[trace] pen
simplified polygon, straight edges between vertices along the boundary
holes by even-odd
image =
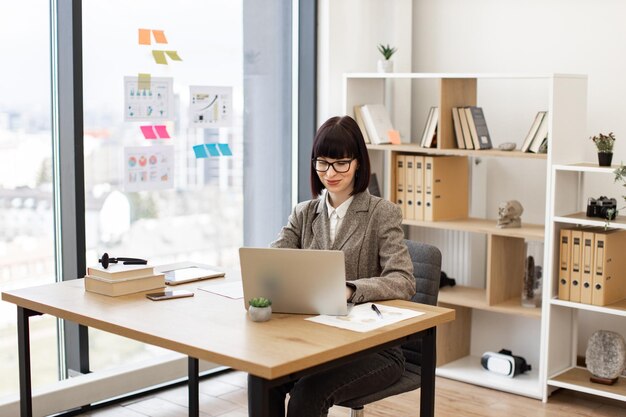
[[[375,311],[379,318],[382,319],[383,317],[382,313],[380,311],[376,305],[372,303],[371,306],[372,310]]]

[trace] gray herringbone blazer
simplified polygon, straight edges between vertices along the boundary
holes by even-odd
[[[270,245],[279,248],[293,248],[342,250],[345,254],[346,270],[346,280],[356,289],[351,301],[358,303],[374,300],[395,299],[410,299],[415,293],[415,281],[412,264],[406,245],[403,241],[404,235],[401,227],[402,217],[400,208],[391,202],[371,195],[367,190],[355,195],[337,233],[334,244],[330,244],[329,220],[323,194],[320,198],[300,203],[294,208],[287,225],[283,227],[277,240]]]

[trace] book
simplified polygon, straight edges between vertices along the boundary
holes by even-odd
[[[479,145],[479,149],[491,149],[493,148],[491,140],[483,110],[481,107],[473,106],[469,107],[472,118],[474,127],[478,141]]]
[[[544,141],[547,141],[548,131],[548,116],[547,111],[542,119],[538,129],[528,149],[529,152],[538,153],[540,150]]]
[[[454,107],[450,110],[452,110],[452,116],[454,128],[456,142],[457,144],[457,148],[461,149],[465,149],[465,144],[463,136],[463,133],[460,120],[459,111],[458,107]]]
[[[165,274],[157,274],[148,276],[117,279],[109,279],[100,277],[85,275],[84,280],[85,290],[87,291],[109,296],[120,296],[157,289],[165,287]]]
[[[108,279],[119,279],[150,276],[154,274],[154,270],[152,266],[146,265],[135,265],[111,264],[105,269],[100,265],[87,267],[87,275],[95,277],[100,277]]]
[[[470,132],[466,113],[462,107],[457,108],[459,113],[459,117],[463,134],[464,143],[466,149],[474,149],[474,145],[471,136]]]
[[[371,142],[364,123],[361,109],[362,105],[356,105],[358,106],[354,106],[354,110],[355,120],[360,129],[364,139],[365,143],[367,144],[371,143]]]
[[[423,146],[427,132],[429,128],[429,124],[431,119],[434,107],[430,107],[429,112],[426,119],[422,133],[420,142],[420,146],[424,147]]]
[[[480,148],[480,144],[477,131],[471,111],[471,107],[466,107],[462,109],[465,112],[468,124],[471,139],[474,149],[479,150]]]
[[[361,107],[361,112],[366,129],[371,143],[376,144],[383,144],[390,143],[390,140],[388,136],[389,131],[394,129],[386,108],[381,104],[368,104]]]
[[[429,116],[422,140],[421,146],[425,148],[431,148],[436,137],[437,128],[439,116],[439,111],[438,107],[431,107],[431,111],[429,112]]]
[[[546,113],[545,111],[541,111],[537,113],[529,131],[528,132],[521,147],[521,152],[527,152],[535,136]]]

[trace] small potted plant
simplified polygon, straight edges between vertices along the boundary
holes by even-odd
[[[390,47],[390,45],[386,45],[380,44],[378,47],[378,51],[384,56],[384,60],[378,60],[378,72],[393,72],[393,63],[390,59],[397,50],[395,47]]]
[[[249,306],[248,313],[252,321],[259,322],[268,321],[271,317],[272,312],[271,305],[271,300],[263,297],[256,297],[249,300]]]
[[[599,166],[611,166],[611,164],[613,153],[613,148],[616,137],[612,131],[607,135],[600,133],[597,135],[590,138],[594,143],[597,149],[598,155]]]

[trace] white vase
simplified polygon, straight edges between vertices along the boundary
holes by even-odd
[[[393,61],[389,60],[381,60],[383,59],[377,61],[377,68],[378,72],[383,73],[389,73],[393,72]]]
[[[270,320],[272,312],[271,306],[265,307],[259,307],[249,306],[248,313],[251,320],[257,322],[262,322]]]

